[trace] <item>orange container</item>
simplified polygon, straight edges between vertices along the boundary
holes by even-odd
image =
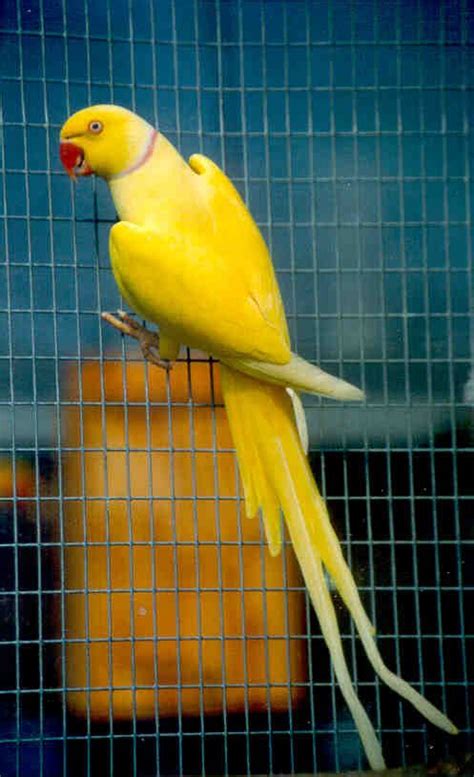
[[[138,717],[200,713],[286,708],[303,697],[306,672],[304,638],[304,599],[296,563],[290,548],[280,558],[271,558],[262,541],[260,520],[245,519],[239,493],[236,463],[224,409],[211,405],[221,402],[215,366],[213,386],[209,363],[177,363],[168,379],[163,371],[136,363],[109,362],[102,366],[88,362],[80,373],[71,371],[69,399],[73,402],[66,410],[63,467],[65,522],[66,635],[68,703],[72,711],[97,719]]]

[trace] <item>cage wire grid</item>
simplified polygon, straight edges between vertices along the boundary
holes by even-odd
[[[11,491],[1,495],[0,774],[5,775],[110,774],[314,772],[364,766],[361,748],[339,693],[307,597],[303,633],[287,635],[288,706],[276,714],[270,706],[269,642],[265,628],[267,709],[257,714],[249,702],[250,683],[245,680],[242,713],[228,714],[224,621],[225,541],[219,515],[226,498],[239,504],[237,469],[233,497],[219,495],[221,446],[213,402],[171,402],[170,385],[161,404],[150,396],[149,371],[143,368],[144,401],[128,398],[127,364],[140,362],[137,352],[100,321],[100,311],[122,307],[109,267],[106,239],[115,215],[103,184],[84,180],[74,190],[57,164],[58,130],[67,116],[84,105],[112,101],[130,107],[158,126],[186,157],[198,150],[222,165],[244,196],[270,247],[282,289],[295,351],[365,388],[369,400],[364,407],[333,406],[305,397],[310,432],[311,462],[388,662],[450,714],[462,731],[454,741],[431,729],[379,684],[368,670],[350,621],[340,612],[345,649],[359,692],[380,732],[388,763],[419,763],[470,750],[472,677],[472,438],[468,380],[472,364],[472,243],[470,182],[474,14],[470,2],[343,2],[172,0],[94,3],[71,0],[27,4],[16,0],[0,9],[2,60],[2,250],[0,269],[0,442],[3,468],[11,474]],[[160,665],[154,652],[152,720],[143,721],[137,713],[137,645],[135,601],[141,587],[129,586],[132,710],[128,722],[114,720],[112,702],[112,568],[107,552],[108,674],[109,710],[101,725],[91,715],[89,674],[83,687],[88,702],[82,719],[68,712],[66,556],[69,546],[126,547],[131,580],[135,572],[134,505],[148,504],[150,537],[143,545],[172,547],[178,660],[189,638],[180,636],[178,504],[187,500],[177,495],[173,464],[182,453],[191,453],[193,492],[188,498],[194,520],[195,592],[206,591],[199,562],[195,458],[202,452],[212,457],[218,579],[215,588],[220,629],[222,712],[211,717],[204,713],[205,680],[200,675],[198,715],[182,715],[183,669],[177,660],[177,715],[160,716]],[[128,538],[112,541],[110,517],[116,497],[106,491],[113,447],[108,440],[105,367],[120,363],[125,443],[119,447],[128,462],[137,451],[145,455],[149,492],[135,497],[128,466],[125,498]],[[99,414],[104,493],[87,496],[85,416],[92,406]],[[290,639],[307,645],[306,696],[300,706],[291,706]],[[87,400],[80,378],[74,400],[67,397],[65,372],[92,364],[100,365],[100,399]],[[166,498],[152,490],[155,453],[169,456],[171,483]],[[170,505],[173,536],[165,543],[154,535],[153,507],[158,501]],[[69,497],[62,463],[71,454],[80,454],[82,493]],[[103,542],[87,538],[90,504],[104,503],[108,517]],[[84,595],[86,666],[96,641],[88,632],[89,554],[83,553],[83,584],[73,590]],[[128,439],[128,417],[138,405],[146,415],[146,444],[138,447]],[[84,540],[67,541],[68,502],[79,502]],[[211,407],[211,443],[204,447],[196,441],[195,414]],[[165,411],[170,444],[154,445],[152,414],[158,406]],[[189,445],[175,444],[174,411],[181,406],[189,415]],[[266,551],[262,533],[258,544],[264,624],[268,622]],[[231,588],[241,593],[241,623],[245,624],[244,538],[239,524],[240,575]],[[76,411],[79,442],[72,446],[64,435],[64,412]],[[20,496],[22,465],[31,471],[32,491]],[[201,664],[205,648],[198,605],[196,639]],[[184,355],[189,388],[197,357]],[[159,574],[152,555],[150,590],[159,589]],[[152,609],[154,638],[157,642],[159,613]],[[215,367],[209,362],[211,393]]]

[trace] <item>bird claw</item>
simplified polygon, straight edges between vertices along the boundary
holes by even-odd
[[[172,369],[172,362],[169,360],[161,359],[159,355],[159,350],[158,346],[154,341],[154,337],[155,333],[151,332],[144,327],[143,338],[138,339],[144,359],[168,372]],[[148,342],[148,336],[152,334],[153,342]],[[155,337],[159,340],[158,336]]]
[[[154,365],[164,369],[168,372],[172,369],[172,361],[161,359],[159,355],[159,335],[140,324],[129,314],[122,310],[118,310],[116,315],[106,312],[102,313],[102,318],[117,329],[123,334],[129,336],[138,341],[144,359]]]

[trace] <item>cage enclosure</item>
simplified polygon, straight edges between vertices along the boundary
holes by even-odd
[[[74,187],[61,168],[58,155],[59,129],[73,112],[88,105],[113,102],[135,111],[163,133],[186,159],[196,151],[214,160],[235,183],[269,246],[283,295],[294,352],[364,389],[367,400],[356,407],[304,396],[312,466],[387,663],[453,719],[461,732],[452,738],[432,726],[376,679],[340,597],[333,591],[348,666],[391,766],[431,766],[451,760],[457,774],[471,774],[473,651],[473,485],[472,166],[474,8],[468,0],[213,0],[11,0],[0,7],[1,90],[0,363],[0,776],[242,774],[343,772],[367,767],[359,737],[340,691],[288,538],[279,557],[269,555],[261,519],[247,520],[215,361],[186,348],[169,374],[144,363],[139,349],[101,319],[101,312],[124,308],[110,268],[107,238],[116,216],[105,182],[88,177]]]

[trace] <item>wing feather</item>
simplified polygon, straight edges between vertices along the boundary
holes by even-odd
[[[285,314],[269,252],[259,231],[233,184],[213,162],[200,154],[190,158],[190,175],[196,174],[190,186],[184,188],[174,210],[176,214],[185,213],[187,218],[169,219],[166,210],[150,224],[140,226],[126,221],[119,222],[111,229],[110,248],[113,271],[120,289],[130,305],[146,318],[163,327],[175,340],[206,351],[220,358],[248,358],[280,365],[289,363],[291,356]]]
[[[191,168],[199,175],[202,188],[210,211],[215,217],[215,228],[214,241],[219,245],[223,256],[235,269],[246,289],[260,310],[262,316],[270,326],[278,328],[288,347],[290,343],[285,313],[271,258],[261,234],[234,185],[224,173],[213,161],[202,155],[194,154],[189,161]]]
[[[259,306],[248,292],[242,279],[229,262],[223,261],[221,254],[216,254],[207,241],[196,242],[193,235],[170,231],[169,226],[163,231],[139,226],[126,222],[118,222],[110,231],[110,253],[114,275],[123,295],[131,306],[143,317],[163,327],[174,339],[222,358],[249,357],[259,361],[269,361],[276,364],[286,364],[291,357],[288,346],[278,327],[263,317]]]

